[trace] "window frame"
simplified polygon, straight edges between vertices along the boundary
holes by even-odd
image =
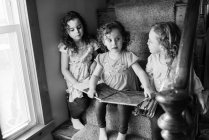
[[[36,66],[36,71],[39,89],[41,103],[43,116],[43,121],[39,123],[47,125],[45,124],[47,124],[53,120],[52,116],[50,100],[49,95],[48,87],[47,83],[45,67],[44,60],[42,43],[40,33],[38,18],[37,11],[36,2],[33,0],[26,0],[26,4],[28,13],[28,19],[30,28],[30,32],[32,44],[34,55]]]
[[[23,35],[23,39],[26,38],[28,39],[23,40],[24,44],[30,44],[32,52],[27,50],[26,48],[25,52],[26,50],[26,55],[30,55],[31,52],[34,56],[34,60],[28,60],[28,65],[31,65],[31,61],[35,62],[35,66],[29,66],[29,68],[36,68],[35,73],[31,74],[33,76],[31,80],[37,80],[38,84],[32,86],[38,86],[38,88],[34,88],[34,89],[38,89],[33,95],[34,101],[37,106],[36,110],[37,118],[38,121],[34,127],[28,131],[16,138],[17,139],[39,139],[53,130],[55,125],[53,120],[50,101],[47,82],[45,68],[43,52],[43,50],[40,33],[38,18],[37,11],[36,2],[33,0],[17,0],[22,2],[18,2],[18,4],[20,8],[21,16],[21,26],[21,30],[25,33],[21,34]],[[0,129],[0,140],[3,140],[2,135]],[[35,96],[34,97],[35,94],[39,94]],[[29,37],[27,36],[31,36],[31,38]]]

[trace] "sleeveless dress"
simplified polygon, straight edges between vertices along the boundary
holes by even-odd
[[[92,40],[89,44],[85,44],[82,48],[79,48],[78,53],[76,53],[71,49],[65,48],[66,46],[62,43],[61,42],[58,46],[60,52],[68,54],[69,60],[69,70],[77,81],[80,82],[81,82],[88,77],[89,77],[89,69],[92,62],[91,61],[93,56],[93,52],[97,50],[98,48],[96,41]],[[67,84],[67,88],[66,92],[69,93],[69,102],[73,102],[75,98],[81,98],[83,97],[83,93],[80,91],[74,88],[73,87],[70,81],[68,81],[65,79]]]

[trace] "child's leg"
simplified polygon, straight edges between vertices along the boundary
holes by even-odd
[[[99,139],[100,140],[108,140],[106,129],[107,128],[100,128]]]
[[[123,134],[119,132],[116,140],[126,140],[126,134]]]
[[[164,112],[161,106],[159,105],[158,105],[156,110],[155,115],[154,117],[149,120],[151,120],[151,124],[152,136],[152,140],[163,140],[163,138],[161,136],[161,130],[158,125],[157,123],[158,119]]]
[[[84,128],[84,126],[79,119],[77,119],[71,118],[71,122],[72,122],[74,128],[79,130],[83,128]]]
[[[133,107],[129,106],[122,105],[118,105],[119,121],[120,126],[119,129],[119,133],[117,139],[118,140],[125,140],[127,131],[128,129],[129,118],[130,118],[132,110],[133,110]]]
[[[98,125],[100,129],[99,140],[107,140],[108,138],[107,139],[106,126],[106,119],[105,121],[106,113],[106,105],[108,104],[104,103],[101,103],[103,102],[96,101],[96,114]]]
[[[82,115],[85,111],[89,105],[90,101],[88,97],[86,96],[85,96],[81,98],[77,98],[73,101],[75,102],[68,102],[68,105],[71,117],[71,121],[73,125],[74,128],[77,129],[81,129],[85,126],[81,123],[80,119]]]

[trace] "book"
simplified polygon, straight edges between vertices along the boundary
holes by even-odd
[[[95,98],[101,102],[109,103],[114,104],[120,104],[125,105],[136,106],[140,103],[145,99],[143,92],[144,91],[122,91],[116,90],[108,86],[104,83],[101,81],[99,81],[97,87],[96,86],[96,91],[98,96],[96,97]],[[74,89],[75,88],[85,93],[87,93],[89,89],[89,77],[82,82],[76,85],[74,85]]]
[[[116,90],[110,87],[103,83],[98,85],[97,85],[96,89],[98,96],[99,97],[94,97],[101,102],[116,104],[119,104],[132,106],[136,106],[140,103],[145,99],[143,92],[144,91],[122,91]]]

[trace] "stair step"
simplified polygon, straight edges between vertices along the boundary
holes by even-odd
[[[95,125],[88,124],[86,125],[85,126],[85,127],[79,131],[77,133],[73,135],[72,140],[98,140],[99,134],[99,127]],[[128,133],[126,139],[129,140],[149,140],[151,139],[142,138],[137,135],[129,134]],[[117,138],[117,134],[119,134],[115,131],[107,130],[107,133],[109,140],[115,140]]]
[[[144,138],[150,139],[151,137],[151,128],[150,119],[146,117],[140,116],[136,116],[132,115],[129,122],[129,126],[128,133],[140,136]],[[118,130],[119,125],[118,118],[117,108],[116,105],[110,104],[107,106],[106,125],[108,130]],[[94,99],[86,112],[86,118],[87,124],[97,125],[97,123],[96,114],[94,108],[95,110],[95,101]]]
[[[71,140],[72,136],[77,132],[79,131],[75,129],[74,129],[70,121],[67,121],[65,122],[58,127],[52,132],[53,138],[55,140]]]
[[[98,127],[94,125],[86,124],[85,127],[73,135],[72,140],[97,140],[99,135],[99,131]]]

